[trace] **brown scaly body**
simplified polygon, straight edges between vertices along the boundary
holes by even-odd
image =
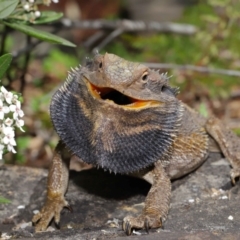
[[[56,148],[52,164],[49,170],[47,200],[41,211],[33,217],[33,221],[36,225],[36,231],[44,231],[53,217],[58,224],[60,217],[60,210],[68,205],[64,197],[67,188],[69,163],[72,156],[76,156],[87,163],[118,173],[135,175],[143,178],[153,184],[147,196],[142,214],[135,218],[128,216],[123,219],[123,229],[129,236],[134,228],[145,228],[145,229],[161,227],[167,216],[171,194],[171,179],[180,177],[194,170],[206,160],[209,153],[214,149],[224,154],[232,166],[231,175],[233,183],[240,174],[240,140],[216,118],[206,119],[187,106],[183,104],[176,98],[177,90],[169,86],[167,77],[143,65],[127,61],[113,54],[98,55],[84,65],[71,72],[63,87],[56,92],[52,99],[50,111],[53,124],[61,140]]]

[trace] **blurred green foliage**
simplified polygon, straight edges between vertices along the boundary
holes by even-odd
[[[208,117],[208,115],[207,108],[205,103],[201,103],[199,107],[198,111],[202,116],[207,117]]]
[[[10,54],[6,54],[2,56],[0,56],[0,79],[2,79],[6,72],[9,67],[10,64],[12,60],[12,55]]]
[[[51,1],[41,1],[43,0],[35,1],[31,1],[7,0],[0,0],[0,24],[10,28],[21,32],[29,36],[45,41],[52,43],[60,44],[71,47],[75,47],[75,45],[67,40],[62,38],[58,36],[31,26],[29,25],[36,24],[34,25],[40,24],[44,24],[55,21],[59,19],[63,16],[63,13],[60,13],[49,11],[40,12],[38,9],[38,5],[49,5]],[[3,48],[1,45],[1,53],[5,53]]]
[[[240,33],[240,28],[239,24],[240,18],[240,0],[206,0],[201,1],[197,4],[187,8],[180,22],[193,24],[198,27],[199,31],[193,36],[188,36],[173,34],[147,34],[144,36],[129,34],[122,35],[118,40],[106,47],[103,51],[113,52],[123,57],[134,61],[171,63],[180,64],[187,64],[199,66],[203,66],[228,69],[240,69],[240,53],[239,49]],[[209,89],[210,95],[214,98],[219,97],[224,98],[228,97],[230,90],[239,83],[237,77],[232,77],[221,75],[208,75],[191,73],[193,82]],[[181,81],[174,73],[173,83],[179,86],[183,89],[186,86],[185,81]]]
[[[26,154],[25,150],[26,150],[31,140],[31,137],[29,136],[21,136],[16,139],[18,150],[15,156],[14,156],[17,161],[18,164],[24,164],[26,161]]]
[[[72,67],[79,65],[79,60],[75,57],[61,51],[55,48],[53,49],[52,49],[50,53],[46,58],[43,63],[43,68],[45,73],[50,73],[50,74],[54,73],[55,77],[56,77],[60,79],[65,79],[66,77],[66,72]]]

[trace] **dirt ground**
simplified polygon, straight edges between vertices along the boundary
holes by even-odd
[[[147,182],[132,177],[110,174],[101,170],[92,169],[80,172],[70,171],[70,183],[66,197],[74,211],[70,212],[66,209],[62,210],[60,229],[53,222],[47,232],[34,234],[34,229],[31,224],[31,220],[34,210],[40,209],[44,201],[46,190],[46,170],[14,166],[6,166],[0,170],[0,195],[10,199],[12,203],[0,205],[0,225],[1,239],[15,238],[28,239],[26,238],[40,239],[162,239],[240,239],[240,210],[239,205],[240,199],[239,182],[233,187],[230,181],[229,174],[230,168],[227,161],[215,153],[198,170],[183,178],[173,182],[171,209],[163,229],[152,229],[148,235],[145,231],[135,231],[131,237],[127,237],[121,229],[122,220],[125,215],[136,215],[140,213],[146,195],[150,186]]]

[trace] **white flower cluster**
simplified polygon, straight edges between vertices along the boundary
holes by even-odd
[[[21,104],[19,100],[18,101],[18,96],[8,91],[2,86],[0,89],[0,160],[2,160],[2,157],[3,153],[7,152],[11,152],[16,153],[14,146],[16,146],[15,135],[15,127],[19,128],[21,131],[25,131],[22,128],[24,124],[24,122],[21,118],[25,115],[21,109]]]
[[[44,0],[40,1],[34,0],[21,0],[22,6],[25,11],[33,13],[31,15],[32,20],[33,20],[40,17],[42,12],[38,11],[38,9],[37,5],[39,4],[43,4],[48,6],[52,3],[50,2],[57,3],[60,1],[58,0]]]

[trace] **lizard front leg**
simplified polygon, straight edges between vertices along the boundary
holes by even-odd
[[[166,220],[167,214],[168,213],[171,194],[171,184],[170,180],[163,167],[159,160],[155,165],[152,171],[153,179],[152,186],[146,198],[144,208],[142,214],[136,217],[127,216],[123,220],[123,229],[127,235],[131,235],[132,229],[136,228],[137,229],[141,229],[145,228],[147,232],[151,228],[157,228],[162,227],[162,222]]]
[[[240,138],[236,136],[233,132],[225,127],[223,123],[218,119],[214,117],[212,117],[208,119],[208,120],[205,127],[207,131],[215,140],[218,144],[221,150],[224,155],[229,161],[232,167],[232,169],[230,173],[231,179],[233,184],[235,184],[235,179],[240,176]]]
[[[59,141],[58,145],[56,146],[54,155],[51,166],[50,166],[49,170],[47,188],[47,198],[45,203],[40,212],[34,215],[32,222],[36,224],[35,232],[47,230],[46,229],[53,217],[57,224],[60,220],[60,213],[63,207],[69,207],[67,202],[64,197],[64,195],[67,189],[69,173],[69,165],[71,156],[63,142]]]

